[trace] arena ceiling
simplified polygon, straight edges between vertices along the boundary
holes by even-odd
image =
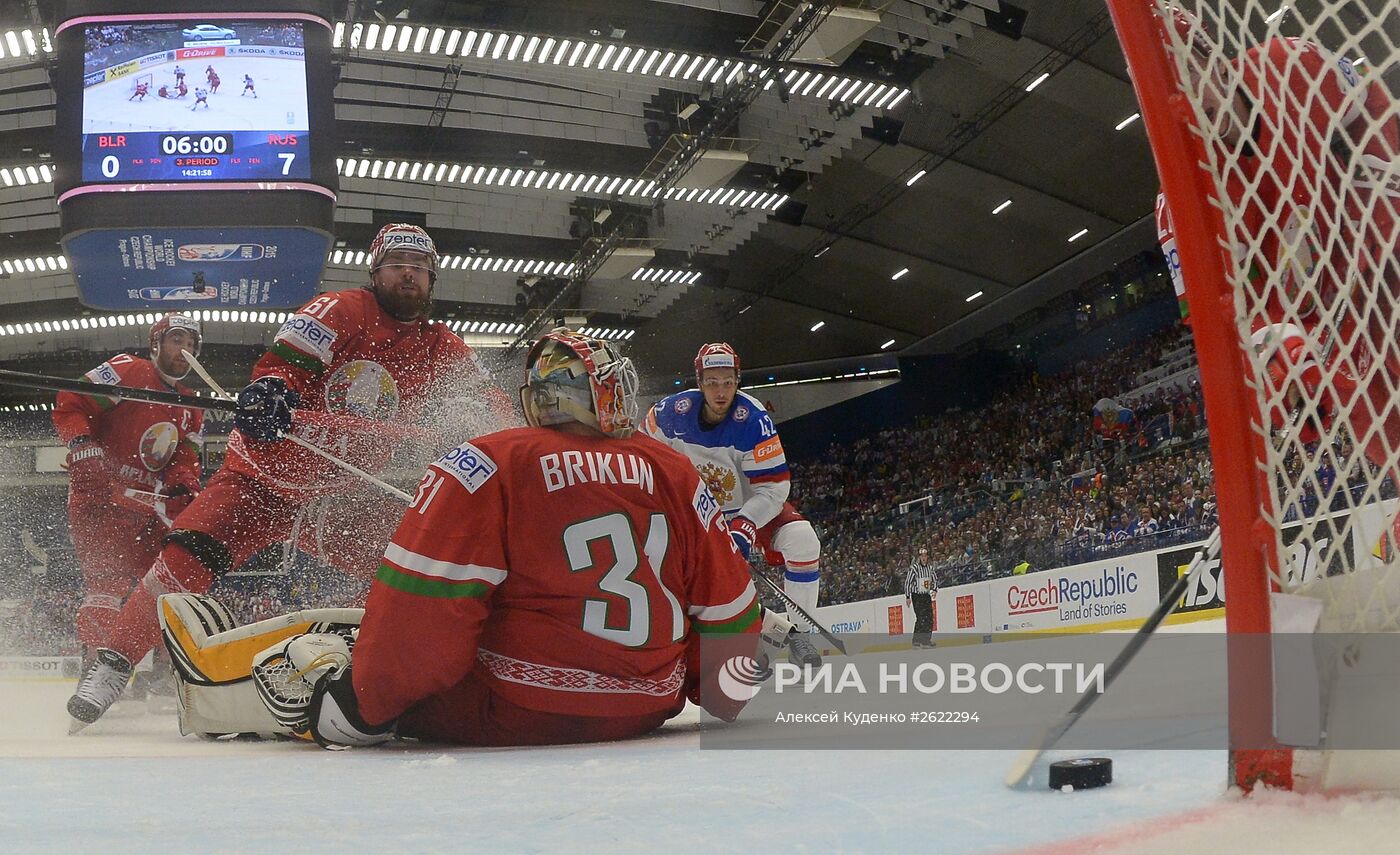
[[[792,84],[765,89],[739,119],[722,164],[703,164],[655,211],[637,179],[668,156],[667,139],[703,124],[730,73],[751,59],[741,51],[778,0],[431,0],[365,0],[337,10],[341,71],[335,94],[341,181],[335,246],[324,287],[348,287],[365,279],[356,257],[387,218],[424,222],[449,260],[436,287],[440,306],[479,345],[500,347],[539,306],[625,337],[655,383],[684,372],[701,340],[728,339],[756,366],[792,364],[871,354],[936,352],[1011,319],[1044,300],[1047,275],[1070,287],[1154,241],[1148,223],[1157,181],[1124,62],[1102,0],[892,0],[868,3],[880,16],[837,67],[788,62],[775,75]],[[0,219],[0,325],[82,318],[74,282],[57,260],[58,217],[48,170],[54,103],[43,39],[0,39]],[[639,272],[592,280],[555,301],[546,265],[570,261],[586,239],[632,212],[644,223],[636,236],[656,253]],[[0,337],[0,358],[10,364],[73,367],[138,340],[132,328],[42,330]],[[267,343],[275,325],[231,319],[207,325],[210,344],[254,346]],[[50,13],[45,2],[2,2],[0,30],[40,32]],[[715,167],[722,180],[708,185],[704,167]],[[1015,39],[1017,6],[1027,14]]]

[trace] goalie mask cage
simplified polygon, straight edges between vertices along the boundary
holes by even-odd
[[[1300,738],[1283,722],[1298,710],[1276,702],[1282,632],[1388,632],[1400,629],[1400,570],[1395,561],[1396,483],[1400,474],[1400,276],[1396,275],[1397,211],[1400,207],[1396,102],[1400,7],[1394,0],[1329,0],[1281,5],[1277,0],[1108,0],[1134,84],[1171,217],[1201,370],[1220,517],[1228,647],[1231,779],[1244,790],[1260,784],[1295,789],[1400,788],[1400,752],[1329,751],[1323,734],[1345,691],[1343,680],[1321,679],[1314,739]]]

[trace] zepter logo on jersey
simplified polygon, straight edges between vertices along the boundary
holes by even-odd
[[[161,422],[152,425],[146,429],[138,445],[138,452],[142,463],[150,473],[161,471],[168,464],[174,453],[179,441],[179,430],[172,422]]]
[[[355,360],[339,368],[332,374],[325,387],[325,402],[329,411],[379,420],[390,420],[397,414],[400,401],[400,396],[395,379],[384,367],[375,362],[367,360]]]

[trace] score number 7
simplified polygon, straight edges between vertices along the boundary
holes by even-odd
[[[278,152],[277,157],[282,160],[282,175],[289,175],[292,164],[296,156],[294,152]]]

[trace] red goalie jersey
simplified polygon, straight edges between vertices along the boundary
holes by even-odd
[[[269,351],[255,364],[252,377],[278,376],[301,396],[292,433],[361,468],[378,472],[398,445],[408,439],[433,440],[421,425],[427,404],[435,397],[447,396],[486,376],[470,348],[444,325],[426,320],[398,321],[385,312],[369,289],[354,289],[322,295],[306,305],[281,327]],[[359,488],[359,482],[316,455],[291,443],[250,441],[237,431],[231,434],[226,465],[293,497]],[[509,400],[492,386],[490,406],[505,414],[510,412]]]
[[[395,719],[418,702],[448,690],[473,672],[507,701],[532,710],[578,716],[630,716],[680,710],[687,697],[699,703],[701,683],[714,678],[700,673],[698,637],[705,632],[758,633],[761,615],[752,580],[727,531],[718,505],[686,458],[645,435],[621,439],[580,436],[548,428],[521,428],[488,435],[452,450],[428,470],[391,543],[369,597],[353,660],[353,682],[364,719],[377,723]],[[739,707],[709,710],[730,719]],[[708,703],[720,693],[706,690]]]

